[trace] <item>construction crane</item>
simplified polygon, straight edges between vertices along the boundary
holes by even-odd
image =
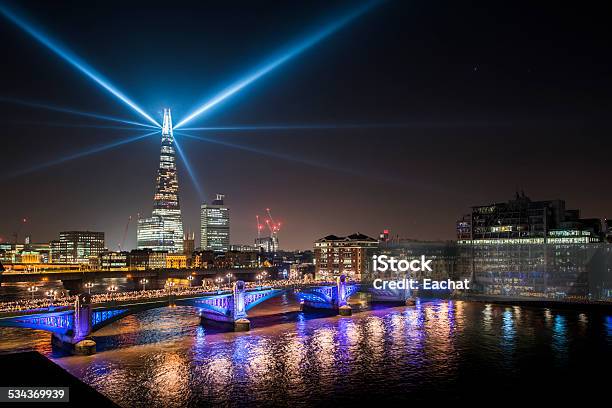
[[[131,214],[128,218],[124,231],[121,243],[118,244],[118,249],[120,253],[123,247],[124,247],[126,238],[130,223],[132,219],[132,218]]]
[[[269,231],[269,236],[263,237],[261,232],[265,228],[260,219],[259,215],[256,215],[257,227],[257,239],[256,241],[259,246],[263,248],[265,252],[270,252],[275,253],[278,248],[278,239],[277,235],[280,230],[281,224],[280,222],[276,222],[272,216],[270,208],[266,208],[267,217],[264,221],[266,226]]]
[[[263,225],[260,223],[259,216],[260,215],[256,215],[257,227],[257,238],[260,238],[261,236],[261,232],[263,228]]]
[[[271,233],[276,234],[280,229],[281,224],[275,222],[271,214],[271,212],[270,208],[266,208],[266,211],[268,215],[269,220],[269,224],[272,224],[271,225]],[[268,220],[265,221],[268,223]],[[270,229],[270,225],[269,226]]]
[[[25,217],[21,219],[17,229],[14,233],[14,241],[15,247],[18,243],[18,237],[23,227],[27,222],[27,218]]]

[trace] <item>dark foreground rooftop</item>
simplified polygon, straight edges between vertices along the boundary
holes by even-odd
[[[64,407],[74,406],[82,407],[86,405],[98,407],[118,407],[112,401],[75,377],[42,355],[36,352],[19,353],[0,355],[0,386],[12,386],[19,387],[36,386],[59,387],[69,387],[69,403],[51,404]],[[30,405],[26,403],[18,403],[12,404],[2,403],[1,406],[14,406],[23,408]],[[29,403],[38,406],[46,406],[48,403]]]

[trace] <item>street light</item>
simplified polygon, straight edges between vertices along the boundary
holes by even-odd
[[[110,293],[114,292],[118,290],[118,287],[114,285],[110,285],[107,289]]]
[[[54,290],[49,290],[45,292],[45,295],[50,298],[50,303],[51,307],[53,305],[53,301],[55,297],[56,293],[56,291]]]
[[[88,294],[91,294],[91,289],[94,285],[93,282],[88,282],[84,284],[84,287],[88,289]]]
[[[190,286],[191,286],[192,281],[194,280],[194,276],[192,275],[190,275],[186,278],[190,283],[189,287]]]
[[[30,292],[32,296],[32,300],[34,300],[34,293],[38,291],[38,287],[34,286],[31,286],[27,288],[28,292]]]
[[[167,282],[167,286],[169,290],[169,292],[170,292],[175,284],[173,281],[169,281]]]
[[[231,280],[233,276],[233,274],[232,273],[228,273],[226,276],[228,279],[228,286],[232,287],[231,286]]]
[[[148,282],[149,281],[145,278],[144,278],[140,280],[141,285],[142,283],[143,289],[141,290],[145,291],[146,289],[146,285]]]
[[[223,281],[223,278],[219,277],[218,276],[215,280],[215,282],[216,282],[218,286],[218,290],[222,289],[221,288],[221,285]]]
[[[256,275],[256,280],[257,280],[259,285],[261,285],[261,278],[262,278],[261,274],[257,274],[259,275]]]

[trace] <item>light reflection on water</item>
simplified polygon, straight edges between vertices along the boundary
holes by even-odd
[[[49,333],[0,328],[0,352],[33,348],[51,357],[59,364],[123,406],[171,407],[198,404],[292,406],[319,405],[334,397],[357,403],[370,398],[390,401],[412,390],[411,398],[434,390],[439,394],[458,392],[491,383],[498,387],[511,389],[532,376],[541,375],[542,368],[554,366],[563,378],[568,375],[565,369],[596,359],[602,364],[608,361],[612,344],[612,317],[598,314],[503,306],[462,301],[424,300],[411,307],[377,307],[345,317],[303,314],[297,311],[297,303],[289,295],[265,302],[251,312],[252,331],[247,333],[227,333],[201,326],[194,310],[188,307],[166,308],[146,311],[122,319],[95,333],[99,353],[88,357],[54,355],[49,344]]]

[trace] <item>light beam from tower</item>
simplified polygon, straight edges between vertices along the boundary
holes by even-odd
[[[9,20],[26,32],[31,36],[63,59],[123,102],[128,106],[159,128],[160,124],[156,121],[135,103],[120,91],[106,79],[83,61],[72,52],[58,43],[26,21],[24,18],[20,17],[10,10],[4,5],[0,4],[0,12]]]
[[[291,59],[299,55],[345,26],[347,24],[372,8],[380,2],[380,0],[375,0],[364,4],[338,20],[328,25],[322,30],[296,44],[287,51],[243,78],[237,81],[205,103],[191,113],[173,127],[178,129],[246,87]]]
[[[57,159],[53,160],[25,169],[3,175],[0,179],[8,179],[30,173],[53,166],[61,164],[71,160],[77,159],[107,150],[133,142],[149,137],[153,135],[159,134],[159,130],[141,135],[124,139],[108,144],[100,146],[76,153]]]
[[[172,121],[171,117],[171,113],[169,109],[164,109],[164,116],[162,128],[162,135],[166,134],[170,135],[178,153],[182,160],[193,184],[195,188],[198,193],[201,200],[203,201],[204,195],[199,181],[186,155],[176,137],[174,139]]]
[[[189,134],[182,131],[177,131],[176,135],[192,139],[219,145],[249,152],[279,159],[291,162],[319,168],[331,170],[355,176],[379,180],[383,180],[386,182],[400,183],[404,184],[405,180],[395,178],[391,176],[377,176],[371,173],[361,173],[352,169],[332,165],[318,161],[300,158],[293,155],[285,154],[257,148],[223,140],[220,140],[208,137]]]
[[[95,119],[103,120],[132,125],[142,126],[143,127],[156,129],[159,127],[157,126],[150,125],[115,117],[93,113],[81,111],[66,107],[48,105],[43,103],[27,101],[18,99],[4,97],[0,97],[0,102],[6,103],[10,103],[23,106],[42,109],[80,116],[89,117]]]
[[[197,192],[201,201],[204,201],[204,194],[199,181],[187,157],[179,143],[177,138],[174,138],[174,143],[177,149],[177,151],[182,160],[189,175],[193,185]]]

